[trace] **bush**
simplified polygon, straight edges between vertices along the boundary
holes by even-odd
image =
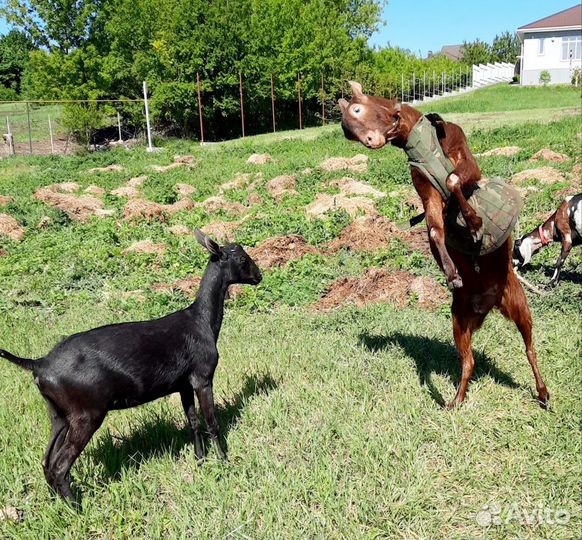
[[[66,104],[64,110],[62,120],[63,125],[79,144],[87,145],[90,143],[95,132],[106,124],[106,116],[103,110],[95,103],[82,103],[80,104]]]
[[[3,86],[0,86],[0,101],[16,101],[20,99],[20,97],[15,90],[11,88],[7,88]]]
[[[540,73],[539,80],[540,83],[545,86],[551,82],[551,74],[546,70],[545,70]]]
[[[581,69],[579,68],[575,68],[572,74],[571,80],[571,84],[575,86],[580,86],[581,82]]]

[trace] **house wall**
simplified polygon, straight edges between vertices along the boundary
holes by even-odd
[[[565,31],[533,32],[524,34],[522,50],[521,85],[539,85],[539,79],[541,72],[545,70],[551,74],[551,84],[562,84],[571,82],[572,73],[575,68],[581,68],[582,60],[562,60],[562,36],[582,36],[582,30],[569,30]],[[539,55],[539,41],[544,38],[544,53]]]

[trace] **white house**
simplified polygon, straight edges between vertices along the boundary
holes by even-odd
[[[562,84],[571,82],[573,72],[576,68],[581,69],[582,65],[582,5],[578,5],[521,27],[517,31],[521,44],[521,57],[520,79],[522,85],[540,85],[540,73],[547,71],[551,76],[550,84]]]

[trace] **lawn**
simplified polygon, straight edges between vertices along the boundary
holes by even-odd
[[[16,218],[27,236],[19,242],[0,237],[0,324],[0,347],[28,357],[41,357],[63,336],[103,324],[156,317],[187,306],[193,296],[168,285],[202,273],[207,257],[191,236],[172,235],[169,228],[181,224],[191,229],[220,221],[237,222],[234,239],[251,248],[274,236],[299,234],[317,251],[279,268],[265,269],[263,283],[229,300],[219,345],[221,359],[215,378],[219,420],[228,443],[230,463],[218,463],[211,452],[203,465],[197,466],[178,395],[139,408],[110,414],[73,469],[74,483],[84,496],[79,512],[50,496],[40,467],[50,427],[44,403],[29,374],[5,362],[0,380],[0,507],[16,507],[20,520],[0,520],[2,538],[412,538],[570,538],[579,537],[581,464],[580,431],[580,250],[574,250],[566,264],[560,286],[542,296],[529,293],[540,367],[553,399],[550,412],[541,410],[532,397],[533,378],[518,332],[498,314],[492,314],[474,340],[477,368],[464,405],[450,412],[441,405],[453,397],[460,375],[447,303],[425,310],[414,293],[402,306],[385,303],[320,312],[313,307],[334,282],[377,268],[424,278],[440,288],[445,281],[431,259],[400,239],[372,252],[325,250],[353,220],[343,211],[332,212],[321,220],[306,216],[306,209],[319,194],[339,192],[328,184],[348,175],[388,194],[374,203],[380,215],[399,224],[416,213],[408,201],[413,193],[404,155],[394,147],[372,152],[344,139],[338,125],[203,146],[187,141],[156,141],[162,152],[149,155],[143,147],[81,156],[18,158],[0,161],[0,194],[15,198],[2,211]],[[519,227],[520,234],[539,224],[580,180],[573,171],[580,151],[580,121],[558,109],[550,122],[515,121],[504,127],[473,126],[468,141],[476,154],[500,146],[520,146],[514,157],[480,157],[484,175],[508,178],[525,169],[550,166],[562,175],[558,181],[527,180],[521,187],[527,195]],[[141,197],[167,206],[177,201],[176,183],[194,185],[197,204],[218,195],[247,207],[242,217],[200,206],[152,222],[123,220],[125,200],[110,193],[142,173],[149,177],[140,189]],[[81,190],[95,184],[106,191],[99,197],[114,216],[79,223],[32,197],[41,186],[76,181]],[[524,274],[540,287],[549,280],[560,248],[552,245],[537,256]],[[327,172],[317,166],[331,156],[351,157],[359,153],[369,157],[368,170]],[[266,182],[282,174],[296,176],[296,194],[274,201]],[[220,186],[240,173],[263,173],[253,193],[245,186],[221,193]],[[134,242],[146,239],[166,246],[164,255],[122,254]],[[193,156],[199,163],[156,174],[149,166],[172,163],[176,154]],[[571,157],[564,163],[530,163],[530,158],[543,147]],[[545,88],[545,102],[558,108],[575,106],[558,89]],[[245,161],[254,152],[270,154],[274,160],[258,167]],[[119,172],[88,174],[89,168],[120,164]],[[562,512],[560,520],[537,520],[538,512]],[[479,102],[482,91],[461,98]],[[498,87],[497,102],[504,100],[506,88]],[[456,111],[456,119],[463,126],[463,111]],[[489,511],[495,519],[484,525]]]

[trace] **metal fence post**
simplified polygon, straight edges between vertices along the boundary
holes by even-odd
[[[149,113],[149,109],[147,91],[147,85],[145,79],[143,82],[144,106],[145,106],[146,122],[148,145],[147,152],[152,152],[153,151],[151,134],[151,130]]]
[[[416,98],[416,81],[415,72],[413,72],[413,98],[412,100],[413,104]]]
[[[301,75],[299,72],[298,77],[298,100],[299,120],[299,128],[301,131],[302,127],[302,113],[301,92]]]
[[[275,103],[274,82],[274,77],[272,73],[271,78],[271,98],[272,110],[272,114],[273,132],[276,132],[276,124],[275,107]]]
[[[12,134],[10,128],[9,120],[7,116],[6,118],[7,126],[7,131],[8,131],[7,135],[8,137],[9,151],[10,155],[15,155],[15,148]]]
[[[245,127],[244,104],[243,89],[242,74],[242,70],[240,70],[239,73],[239,80],[240,100],[241,118],[242,136],[244,139],[245,135]]]
[[[197,72],[196,76],[197,80],[197,90],[198,100],[199,116],[200,124],[201,140],[201,144],[204,144],[204,140],[203,119],[203,111],[201,99],[201,89],[199,73]]]
[[[404,102],[404,74],[402,73],[401,90],[402,100],[400,101]]]
[[[324,82],[324,77],[322,72],[321,77],[321,89],[322,109],[322,125],[325,126],[325,103]]]
[[[48,123],[50,139],[51,147],[51,153],[54,153],[54,144],[52,127],[50,115],[48,115]]]
[[[32,135],[31,128],[30,109],[30,105],[28,101],[26,102],[27,108],[27,114],[28,128],[29,148],[29,153],[32,154]]]
[[[117,114],[118,132],[119,140],[120,144],[122,141],[121,122],[120,115],[118,111]],[[49,117],[49,126],[50,124],[50,115]]]

